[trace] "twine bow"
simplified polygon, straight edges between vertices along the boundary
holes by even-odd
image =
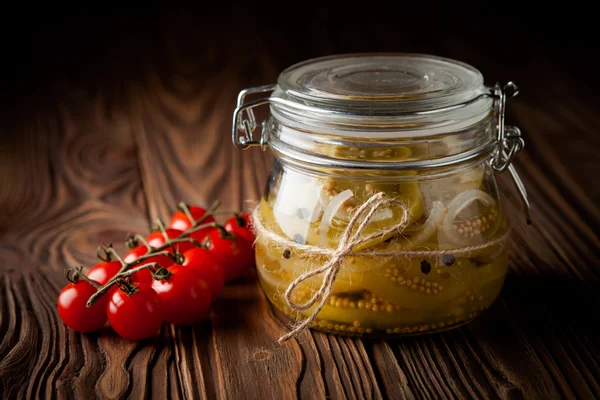
[[[318,253],[329,255],[330,259],[323,266],[300,275],[290,284],[285,292],[285,301],[290,308],[295,311],[306,311],[318,302],[317,306],[308,317],[298,324],[288,333],[279,338],[278,343],[282,343],[296,335],[310,324],[323,307],[344,261],[345,257],[355,255],[353,251],[354,247],[377,237],[381,237],[395,231],[399,231],[406,226],[409,219],[407,206],[395,199],[383,199],[383,193],[379,192],[362,204],[352,216],[346,229],[336,249],[319,249]],[[378,209],[391,204],[399,205],[403,210],[403,215],[399,223],[387,229],[375,232],[362,237],[363,232]],[[303,282],[312,277],[324,274],[323,280],[320,287],[309,300],[304,303],[297,303],[292,298],[294,290]],[[370,206],[370,209],[353,234],[354,227],[359,223],[361,217]]]

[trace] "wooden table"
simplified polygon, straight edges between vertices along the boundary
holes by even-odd
[[[246,16],[250,8],[244,6],[226,18],[205,10],[150,15],[145,19],[131,17],[70,19],[44,25],[31,36],[30,47],[21,47],[14,74],[4,78],[0,156],[0,393],[6,398],[80,397],[281,399],[294,398],[591,398],[600,396],[600,340],[598,326],[600,195],[598,155],[600,147],[597,83],[577,72],[584,64],[570,63],[561,52],[582,50],[587,45],[573,36],[559,39],[528,24],[507,23],[501,33],[485,22],[466,19],[451,23],[442,16],[432,16],[426,30],[418,20],[404,24],[374,11],[362,16],[369,26],[323,10],[303,20],[301,30],[274,11]],[[111,242],[122,252],[127,232],[148,233],[155,218],[167,219],[179,200],[206,205],[219,198],[226,208],[241,208],[245,199],[259,199],[272,160],[268,152],[234,150],[230,140],[231,116],[237,94],[242,88],[274,82],[280,69],[313,56],[356,51],[393,51],[426,52],[460,59],[479,68],[489,82],[515,80],[523,92],[508,103],[508,122],[521,127],[528,143],[515,162],[526,184],[533,207],[533,226],[526,226],[518,197],[507,175],[499,177],[514,228],[510,273],[500,298],[479,320],[444,334],[389,341],[363,341],[307,332],[281,346],[275,341],[287,327],[277,319],[254,278],[231,284],[215,304],[210,323],[178,330],[166,325],[155,339],[137,343],[122,340],[109,330],[83,336],[66,329],[55,312],[56,295],[65,283],[62,273],[65,266],[94,265],[96,246]]]

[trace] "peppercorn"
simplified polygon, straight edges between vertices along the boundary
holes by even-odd
[[[422,273],[427,275],[428,274],[431,272],[431,264],[426,260],[422,260],[420,264],[421,264],[421,271]]]
[[[455,260],[455,259],[454,255],[450,254],[444,254],[442,257],[442,261],[444,265],[448,266],[448,267],[454,264]]]

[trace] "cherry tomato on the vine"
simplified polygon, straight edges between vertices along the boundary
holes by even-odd
[[[193,222],[189,220],[189,219],[183,211],[177,210],[173,215],[168,227],[182,231],[186,231],[192,226]],[[191,214],[194,219],[194,221],[198,221],[206,214],[207,210],[201,207],[192,205],[189,208]],[[203,219],[202,224],[206,223],[215,222],[214,216],[209,216],[204,220]]]
[[[194,248],[187,251],[183,254],[184,258],[182,266],[197,274],[207,282],[211,293],[211,299],[214,300],[222,291],[225,281],[224,271],[223,267],[217,259],[212,255],[210,251],[204,248]]]
[[[166,242],[164,235],[161,231],[157,231],[150,234],[146,239],[150,246],[157,248],[165,244]],[[192,248],[197,247],[191,242],[179,242],[181,243],[176,243],[172,246],[164,250],[168,251],[173,252],[173,249],[177,250],[179,253],[183,253],[188,250]],[[165,231],[170,239],[175,239],[179,237],[183,232],[177,229],[167,228]]]
[[[74,331],[83,332],[91,332],[99,329],[103,327],[107,320],[106,308],[109,298],[107,294],[100,297],[91,307],[87,308],[86,304],[90,297],[96,292],[96,288],[82,278],[75,283],[69,283],[62,289],[58,297],[57,308],[59,315],[65,324]]]
[[[130,263],[134,261],[138,258],[146,254],[148,251],[147,247],[144,245],[140,245],[136,247],[135,247],[127,252],[122,258],[126,263]]]
[[[109,320],[112,327],[120,336],[130,340],[142,340],[150,337],[156,334],[163,322],[164,318],[164,307],[160,298],[156,292],[147,284],[133,283],[133,293],[128,293],[119,287],[110,298],[106,311]]]
[[[157,255],[159,256],[154,256],[147,259],[132,268],[155,262],[160,266],[165,267],[165,268],[173,264],[173,259],[165,255]],[[148,252],[146,245],[140,245],[129,251],[122,259],[127,263],[131,263]],[[130,278],[135,282],[151,285],[154,279],[153,280],[152,272],[148,269],[144,269],[135,273]]]
[[[167,269],[171,274],[167,279],[153,281],[152,287],[161,299],[164,309],[164,318],[167,322],[178,325],[192,325],[208,317],[211,300],[211,293],[207,282],[198,275],[187,268],[177,265],[173,265]]]
[[[105,285],[108,281],[118,273],[121,268],[121,263],[118,261],[110,261],[108,262],[102,262],[96,265],[89,270],[87,277],[97,282],[101,285]]]
[[[104,285],[120,271],[122,264],[118,261],[110,261],[108,262],[102,262],[96,265],[89,270],[87,277],[97,282],[102,286]],[[106,294],[103,295],[103,297],[109,298],[116,289],[116,285],[113,285]]]
[[[225,222],[224,226],[227,231],[234,233],[239,236],[243,236],[246,240],[248,242],[252,245],[254,244],[255,238],[254,232],[252,230],[252,223],[251,219],[250,214],[243,212],[235,215],[231,217]]]
[[[202,243],[210,232],[214,229],[216,228],[212,227],[207,227],[191,233],[189,237],[193,239],[198,243]]]
[[[225,281],[235,280],[245,275],[254,262],[254,251],[250,243],[243,237],[214,228],[207,235],[204,242],[211,253],[221,264],[224,270]]]
[[[164,235],[161,231],[155,231],[146,237],[146,241],[147,241],[149,245],[155,248],[162,246],[166,241]],[[165,230],[169,238],[172,239],[179,237],[181,235],[182,231],[176,229],[168,228]]]

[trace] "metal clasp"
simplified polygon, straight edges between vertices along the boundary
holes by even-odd
[[[519,128],[505,125],[505,115],[506,101],[507,97],[515,97],[518,93],[518,87],[512,82],[508,82],[504,86],[496,85],[494,88],[494,93],[497,99],[498,104],[497,129],[498,133],[497,140],[497,149],[492,159],[492,167],[498,172],[504,172],[511,163],[513,158],[518,151],[522,150],[525,144]]]
[[[259,99],[245,103],[245,98],[250,95],[254,94],[274,91],[277,85],[267,85],[257,87],[245,89],[240,92],[238,96],[237,105],[233,115],[232,132],[232,140],[234,145],[239,149],[246,149],[253,146],[260,146],[263,151],[267,142],[266,137],[266,121],[261,121],[261,135],[260,140],[255,140],[253,134],[257,126],[256,119],[252,108],[267,104],[271,101],[268,97]],[[244,118],[244,111],[246,111],[247,118]],[[239,135],[241,131],[244,135]]]
[[[497,149],[492,153],[491,166],[495,171],[501,173],[508,170],[516,186],[524,205],[527,224],[531,224],[531,210],[525,186],[513,165],[512,161],[517,152],[521,151],[525,145],[524,139],[521,136],[521,132],[519,128],[514,126],[505,125],[505,115],[506,99],[517,95],[519,91],[517,86],[513,82],[509,82],[501,86],[497,84],[494,88],[493,91],[498,103],[497,136]]]

